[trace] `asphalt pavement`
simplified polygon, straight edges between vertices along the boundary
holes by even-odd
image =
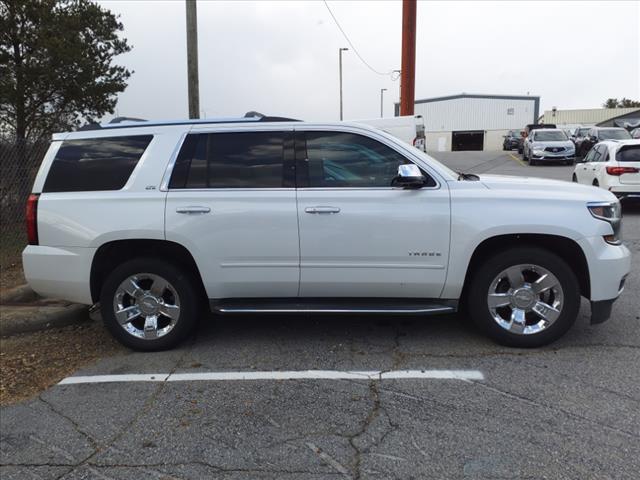
[[[414,478],[509,479],[513,478],[638,479],[640,457],[640,205],[624,206],[624,241],[635,254],[624,294],[614,305],[612,319],[601,325],[589,326],[589,302],[583,301],[580,317],[568,334],[553,345],[532,351],[500,347],[476,332],[462,316],[416,317],[281,315],[214,318],[201,323],[196,334],[180,348],[162,353],[127,353],[103,359],[73,376],[120,375],[123,382],[70,384],[52,387],[33,400],[0,409],[0,476],[3,480],[29,478],[56,479],[235,479]],[[559,166],[528,167],[520,162],[515,152],[460,152],[433,154],[454,169],[470,172],[536,176],[569,180],[573,167]],[[169,375],[229,372],[274,372],[307,370],[345,372],[344,378],[260,379],[230,380],[193,380],[165,381]],[[407,370],[417,373],[413,378],[358,379],[345,373]],[[420,371],[477,371],[479,378],[419,378]]]

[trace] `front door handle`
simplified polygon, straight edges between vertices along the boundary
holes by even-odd
[[[203,214],[208,213],[212,210],[208,207],[202,206],[186,206],[182,207],[178,207],[176,208],[176,212],[182,214]]]
[[[335,214],[340,212],[340,208],[336,207],[328,206],[318,206],[314,207],[306,207],[305,210],[306,213],[317,214]]]

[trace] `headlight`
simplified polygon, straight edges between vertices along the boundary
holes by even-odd
[[[534,148],[533,150],[533,154],[537,156],[544,156],[545,154],[544,150]]]
[[[622,215],[620,201],[614,202],[591,202],[587,204],[587,207],[594,218],[608,222],[611,226],[613,231],[613,235],[605,235],[604,240],[608,243],[614,245],[621,245],[621,225]]]

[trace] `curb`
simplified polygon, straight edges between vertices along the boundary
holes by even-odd
[[[54,328],[60,328],[66,326],[90,321],[89,314],[89,307],[85,305],[72,304],[61,306],[29,306],[31,305],[18,306],[0,305],[0,336],[5,337],[23,333],[39,331]]]

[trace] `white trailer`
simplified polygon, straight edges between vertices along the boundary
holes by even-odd
[[[382,130],[405,142],[414,146],[422,151],[426,151],[425,130],[425,124],[422,115],[408,115],[395,117],[355,120],[355,122],[369,125]]]

